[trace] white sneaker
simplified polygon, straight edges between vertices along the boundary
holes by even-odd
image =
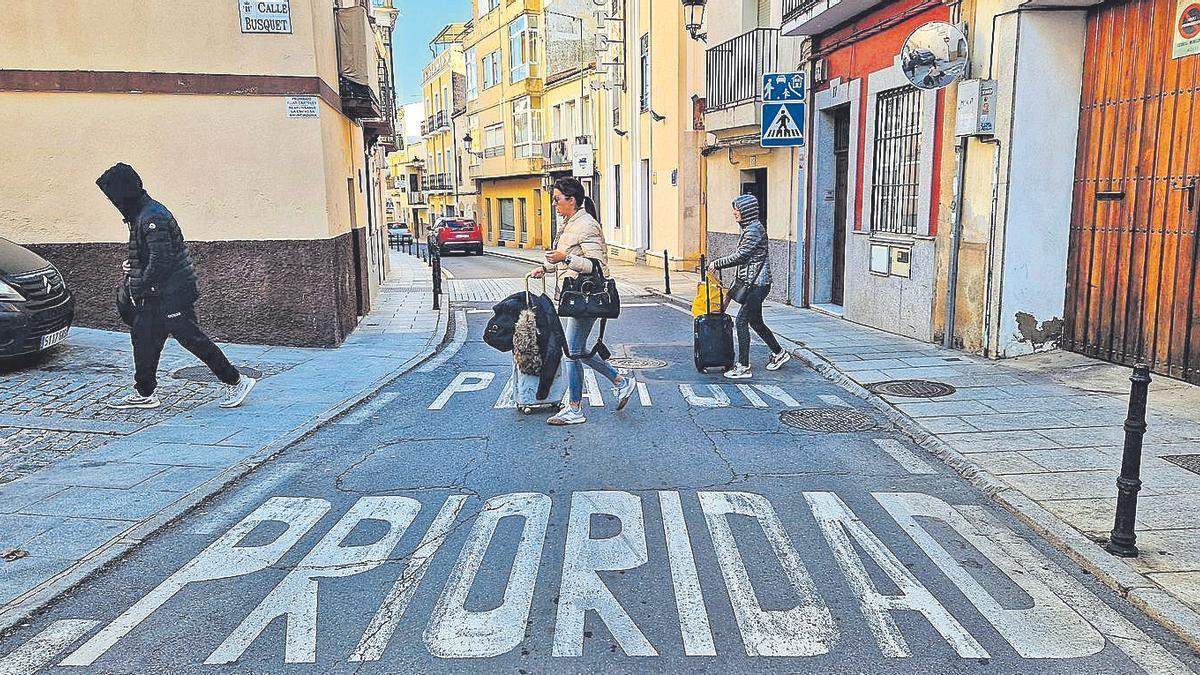
[[[227,386],[227,398],[218,405],[222,408],[234,408],[241,405],[257,383],[256,379],[242,374],[237,384],[233,385]]]
[[[778,370],[793,357],[787,350],[782,350],[779,352],[771,355],[765,368],[769,371],[774,371]]]
[[[160,407],[160,400],[153,394],[144,397],[135,391],[133,393],[118,401],[108,402],[108,407],[112,409],[153,409]]]
[[[752,378],[752,372],[750,366],[738,364],[724,373],[724,377],[735,380],[748,379]]]
[[[586,418],[582,412],[582,409],[575,409],[570,406],[566,406],[552,417],[548,419],[548,424],[555,426],[563,426],[581,424],[586,422]]]
[[[623,410],[629,402],[636,388],[637,383],[635,378],[626,372],[621,371],[622,384],[619,386],[614,386],[613,391],[614,395],[617,399],[617,405],[616,410]]]

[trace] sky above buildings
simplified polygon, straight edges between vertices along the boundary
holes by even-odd
[[[399,103],[404,104],[421,100],[422,69],[432,57],[427,43],[448,23],[465,22],[471,18],[472,5],[470,0],[397,0],[395,5],[400,11],[393,34],[393,53],[395,68],[395,84]]]

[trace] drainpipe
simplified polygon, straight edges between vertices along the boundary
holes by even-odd
[[[946,305],[942,347],[952,350],[953,344],[959,259],[962,231],[963,188],[967,147],[967,137],[958,140],[955,149],[956,156],[953,195],[954,200],[950,242],[949,263],[946,297]]]

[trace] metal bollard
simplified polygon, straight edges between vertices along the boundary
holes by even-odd
[[[671,295],[669,260],[668,251],[664,249],[664,272],[665,286],[664,290],[666,295]]]
[[[1136,364],[1130,378],[1131,384],[1127,418],[1124,425],[1125,433],[1121,471],[1117,480],[1118,498],[1114,524],[1106,550],[1119,557],[1137,557],[1139,552],[1136,546],[1135,522],[1138,493],[1141,489],[1140,468],[1144,435],[1147,427],[1145,419],[1148,387],[1151,380],[1149,366],[1145,364]]]
[[[433,295],[433,310],[440,310],[441,278],[441,270],[440,253],[432,253]]]

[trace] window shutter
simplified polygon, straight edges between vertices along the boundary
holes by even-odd
[[[770,8],[770,0],[757,0],[757,27],[771,27]]]

